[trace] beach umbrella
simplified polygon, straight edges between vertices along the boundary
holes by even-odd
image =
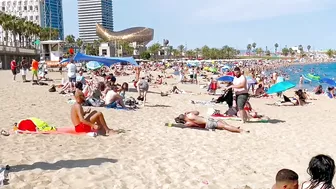
[[[277,79],[276,83],[279,83],[284,81],[286,80],[282,77],[277,77]]]
[[[60,64],[64,64],[62,63],[70,62],[70,59],[64,59],[60,62],[58,63]]]
[[[218,81],[227,82],[233,82],[234,77],[232,76],[222,76],[217,79]]]
[[[268,91],[267,90],[267,94],[271,94],[283,92],[290,89],[295,87],[295,84],[292,83],[287,81],[285,81],[277,83],[270,87]]]
[[[319,81],[322,83],[325,83],[331,86],[336,86],[336,82],[333,80],[329,78],[323,78]]]
[[[99,69],[104,65],[102,63],[95,61],[89,61],[86,65],[87,68],[91,70],[94,70]]]
[[[230,67],[231,66],[224,65],[222,68],[222,70],[228,69],[229,71]]]

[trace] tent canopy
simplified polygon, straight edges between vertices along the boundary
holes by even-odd
[[[81,53],[77,53],[74,57],[73,59],[75,62],[82,61],[96,61],[104,64],[104,65],[109,67],[114,64],[121,63],[129,63],[134,66],[139,66],[136,61],[135,61],[133,57],[106,57],[94,56],[86,55]]]

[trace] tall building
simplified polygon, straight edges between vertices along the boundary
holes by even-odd
[[[113,11],[112,0],[78,0],[78,10],[79,36],[83,41],[91,43],[92,42],[99,39],[98,35],[96,33],[96,23],[102,24],[101,25],[105,28],[110,30],[113,31]]]
[[[44,18],[43,19],[44,23],[44,27],[46,27],[58,29],[59,33],[59,39],[62,40],[64,39],[64,30],[63,17],[62,4],[62,0],[44,0],[44,15],[43,13]]]
[[[49,27],[54,28],[59,30],[59,39],[64,39],[63,13],[62,10],[62,0],[0,0],[0,10],[8,14],[14,15],[18,17],[26,19],[27,21],[31,21],[43,27]]]

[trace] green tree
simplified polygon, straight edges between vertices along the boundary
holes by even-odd
[[[260,56],[262,55],[263,51],[263,49],[261,48],[257,48],[256,50],[256,54]]]
[[[143,51],[145,52],[140,53],[140,58],[142,59],[149,60],[151,57],[150,53],[147,51]]]
[[[200,52],[201,54],[201,49],[200,48],[196,48],[194,51],[197,59],[198,57],[199,59]]]
[[[182,56],[183,56],[185,49],[184,45],[179,45],[177,48],[180,52]]]
[[[257,44],[254,42],[253,44],[252,42],[253,51],[256,52],[256,48]]]
[[[291,48],[289,48],[289,53],[291,56],[295,56],[295,51]]]
[[[278,43],[275,43],[274,47],[275,45],[275,53],[277,53],[277,50],[279,46]]]
[[[298,46],[298,50],[299,50],[302,55],[303,53],[303,47],[304,46],[300,45]]]
[[[265,53],[266,56],[270,56],[271,54],[270,50],[266,50]]]
[[[247,51],[249,54],[250,56],[251,54],[252,46],[253,45],[249,44],[247,46]]]
[[[68,45],[73,46],[75,43],[76,42],[75,37],[74,35],[68,35],[65,37],[65,41]]]
[[[332,49],[328,49],[326,53],[329,58],[333,58],[334,56],[334,51]]]
[[[202,47],[201,50],[202,57],[205,59],[209,59],[210,57],[210,48],[206,45]]]
[[[308,52],[310,52],[311,46],[309,44],[307,47]]]
[[[288,56],[290,52],[288,48],[286,47],[282,49],[282,55],[284,56]]]
[[[152,54],[150,55],[155,55],[153,56],[156,60],[157,58],[158,53],[161,48],[161,45],[159,43],[155,43],[151,45],[148,49],[148,51]]]
[[[186,56],[189,58],[193,58],[196,57],[196,53],[192,50],[187,50],[186,52]]]

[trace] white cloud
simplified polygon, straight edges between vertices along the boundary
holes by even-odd
[[[173,15],[179,14],[188,20],[201,21],[223,22],[244,21],[258,20],[281,16],[292,15],[309,12],[314,12],[335,7],[336,3],[335,0],[264,0],[205,0],[172,0],[168,1],[159,1],[161,6],[164,7],[166,13],[175,14]]]

